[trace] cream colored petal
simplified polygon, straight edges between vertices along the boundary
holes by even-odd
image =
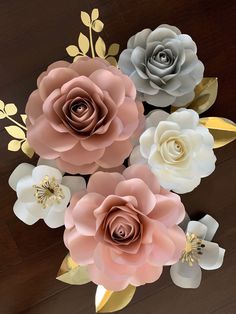
[[[187,227],[187,228],[186,232],[188,233],[192,233],[196,235],[199,238],[204,239],[206,235],[207,231],[207,227],[202,223],[197,221],[190,221]]]
[[[16,187],[16,191],[18,199],[22,202],[26,203],[35,201],[34,193],[35,191],[33,187],[34,183],[31,176],[25,176],[19,180]]]
[[[20,202],[21,201],[16,201],[14,205],[13,210],[15,214],[20,220],[29,225],[31,225],[38,221],[41,217],[41,212],[38,207],[37,203],[28,203],[28,204]]]
[[[182,288],[198,288],[200,284],[201,280],[202,274],[200,266],[196,263],[193,264],[193,266],[190,266],[186,263],[179,262],[171,266],[170,270],[170,274],[173,282],[178,286]]]
[[[169,115],[168,119],[166,120],[170,121],[178,123],[178,124],[181,128],[182,129],[194,129],[198,126],[199,122],[199,115],[194,110],[188,109],[183,109],[181,108]]]
[[[169,114],[163,110],[157,109],[152,111],[146,116],[145,127],[147,129],[153,127],[157,127],[160,121],[164,121],[168,118]]]
[[[27,163],[22,163],[18,165],[12,173],[9,178],[9,180],[8,182],[10,186],[13,190],[16,190],[16,187],[17,183],[22,177],[27,176],[31,176],[32,172],[34,168],[34,166]]]
[[[202,245],[206,245],[205,246],[202,250],[202,255],[200,255],[199,260],[199,264],[201,268],[206,269],[212,268],[217,263],[219,256],[219,245],[216,243],[211,242],[202,240]]]
[[[152,127],[148,129],[140,136],[140,150],[141,154],[144,158],[148,158],[150,154],[152,146],[154,143],[154,136],[156,128]]]
[[[35,183],[37,184],[42,181],[42,179],[46,176],[53,177],[60,183],[62,179],[62,175],[60,171],[58,169],[48,166],[44,165],[40,165],[40,166],[35,167],[32,173],[32,176]]]
[[[221,267],[223,263],[225,253],[225,249],[221,248],[219,248],[219,252],[218,257],[215,264],[207,265],[205,263],[204,268],[206,270],[213,270],[217,269]]]
[[[136,146],[135,146],[129,158],[129,165],[138,164],[145,164],[147,163],[147,159],[144,158],[141,154],[140,149],[140,145]]]
[[[213,217],[209,215],[205,215],[202,219],[198,220],[207,227],[207,232],[205,238],[205,240],[210,241],[212,240],[219,226],[219,224]]]

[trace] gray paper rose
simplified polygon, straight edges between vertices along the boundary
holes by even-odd
[[[132,79],[141,98],[154,106],[163,107],[173,104],[179,107],[183,106],[192,100],[194,96],[194,88],[203,78],[204,67],[202,63],[198,58],[196,54],[197,50],[196,44],[189,35],[182,34],[178,28],[167,25],[161,25],[153,31],[149,29],[145,29],[130,38],[126,49],[121,53],[118,64],[121,70]]]

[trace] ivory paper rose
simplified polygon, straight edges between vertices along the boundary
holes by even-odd
[[[200,184],[201,178],[208,176],[214,171],[216,158],[213,151],[214,140],[208,129],[199,123],[199,117],[197,113],[190,109],[178,109],[175,113],[169,114],[161,110],[156,110],[151,113],[146,120],[146,131],[140,136],[140,145],[136,146],[131,154],[130,159],[130,164],[139,163],[148,163],[151,169],[157,176],[161,185],[166,189],[175,191],[177,193],[186,193],[191,191]]]
[[[65,243],[73,260],[80,265],[87,265],[90,279],[97,284],[103,285],[107,289],[114,291],[122,290],[130,284],[137,286],[156,281],[162,273],[163,265],[169,265],[174,263],[179,259],[185,244],[185,235],[181,228],[177,226],[184,218],[185,211],[179,196],[160,187],[157,179],[147,166],[141,165],[135,165],[125,169],[124,174],[116,173],[97,172],[90,177],[85,194],[79,193],[74,195],[65,214],[65,224],[66,228],[64,236]]]
[[[154,106],[163,107],[173,104],[176,106],[183,106],[192,100],[194,96],[194,88],[203,78],[204,67],[201,61],[198,60],[197,54],[197,48],[195,43],[188,34],[182,34],[178,28],[168,25],[161,25],[153,31],[149,29],[145,29],[130,38],[128,42],[127,47],[121,54],[118,63],[123,73],[129,75],[143,99]]]
[[[26,106],[26,113],[28,117],[28,126],[27,139],[37,154],[46,159],[55,159],[58,167],[62,170],[71,173],[91,174],[96,171],[99,167],[110,168],[121,165],[132,149],[131,140],[143,116],[143,105],[139,102],[135,102],[136,90],[131,80],[117,69],[104,60],[97,58],[82,57],[76,62],[71,64],[64,61],[54,63],[48,67],[47,71],[42,73],[38,79],[38,89],[32,93]]]

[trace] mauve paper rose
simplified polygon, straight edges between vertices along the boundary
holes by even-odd
[[[129,75],[143,99],[154,106],[163,107],[173,104],[176,106],[183,106],[189,102],[194,98],[194,88],[203,78],[204,67],[201,61],[198,60],[197,54],[197,48],[195,43],[189,35],[182,34],[178,28],[168,25],[161,25],[153,31],[149,29],[145,29],[130,38],[126,49],[121,53],[118,64],[123,73]]]
[[[38,89],[31,94],[26,106],[27,122],[28,129],[27,136],[28,141],[38,155],[46,159],[55,159],[58,167],[62,170],[72,174],[77,173],[90,174],[96,171],[99,167],[112,168],[121,165],[132,149],[132,141],[136,131],[140,129],[140,124],[143,118],[143,106],[141,102],[135,102],[136,90],[131,80],[117,69],[104,60],[97,58],[82,57],[76,62],[71,64],[64,61],[54,63],[48,67],[47,71],[42,73],[37,81]]]
[[[135,165],[125,169],[124,174],[114,173],[97,172],[90,177],[87,187],[87,192],[74,194],[65,215],[65,224],[66,228],[64,236],[65,244],[69,250],[72,259],[80,265],[87,265],[88,270],[91,281],[108,289],[114,291],[122,290],[130,284],[136,286],[155,281],[161,276],[163,265],[170,265],[179,260],[185,245],[185,236],[183,230],[177,225],[183,220],[185,213],[184,207],[178,195],[161,188],[154,174],[145,165]]]

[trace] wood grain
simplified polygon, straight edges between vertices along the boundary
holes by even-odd
[[[36,86],[36,78],[51,62],[61,59],[70,60],[66,53],[65,47],[76,42],[80,31],[86,31],[80,21],[80,10],[90,11],[97,6],[105,26],[102,36],[107,44],[118,42],[123,50],[130,36],[144,28],[153,28],[163,23],[175,25],[185,33],[190,34],[198,45],[198,55],[205,65],[205,76],[217,76],[219,80],[219,93],[216,103],[205,115],[222,116],[236,121],[235,89],[236,83],[236,34],[235,30],[236,8],[235,1],[210,0],[206,1],[165,0],[89,0],[49,1],[35,0],[0,0],[0,99],[6,102],[14,102],[23,114],[28,95]],[[0,314],[26,313],[61,314],[94,313],[94,301],[95,285],[91,284],[83,286],[70,286],[55,280],[56,273],[66,252],[62,239],[63,229],[51,230],[41,222],[31,226],[27,226],[18,220],[11,211],[16,196],[6,183],[10,173],[21,161],[30,162],[21,152],[13,153],[7,151],[7,145],[10,139],[4,129],[10,122],[1,119],[0,130],[1,139],[0,144],[1,207],[0,214]],[[119,313],[154,314],[196,314],[203,313],[227,314],[236,313],[236,278],[235,274],[236,254],[235,240],[236,236],[235,220],[236,216],[235,206],[236,202],[235,184],[236,164],[236,141],[216,151],[217,159],[217,169],[211,176],[203,180],[200,186],[193,192],[182,197],[187,210],[193,218],[199,218],[205,212],[214,216],[220,223],[220,227],[215,238],[216,242],[227,249],[224,266],[220,270],[204,272],[201,287],[196,290],[186,290],[178,288],[171,283],[167,268],[160,280],[155,283],[138,288],[132,303]]]

